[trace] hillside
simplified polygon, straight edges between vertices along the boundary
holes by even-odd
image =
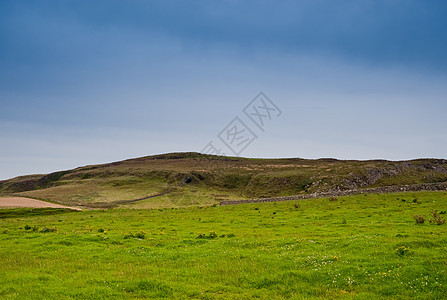
[[[447,160],[439,159],[422,159],[407,161],[395,161],[375,160],[365,161],[326,159],[317,159],[313,160],[296,158],[274,159],[255,159],[214,156],[190,152],[186,153],[174,153],[144,157],[106,164],[88,166],[44,175],[31,175],[0,181],[0,194],[19,195],[56,202],[72,206],[101,207],[128,206],[144,208],[182,206],[210,205],[222,200],[229,200],[272,197],[367,188],[386,186],[447,182]],[[148,198],[140,201],[132,201],[143,198]]]

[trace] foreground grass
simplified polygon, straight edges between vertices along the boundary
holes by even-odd
[[[266,299],[339,298],[378,299],[386,297],[399,298],[442,299],[447,293],[447,225],[436,225],[428,223],[430,211],[447,211],[447,192],[418,192],[386,195],[364,195],[340,197],[335,201],[320,199],[274,203],[262,203],[222,207],[149,210],[122,209],[101,211],[69,212],[52,209],[26,209],[0,210],[0,298],[67,299],[74,298],[98,299],[105,298],[168,298],[229,299],[262,298]],[[416,214],[423,214],[427,219],[426,223],[417,225],[412,217]],[[56,231],[42,232],[45,227]]]

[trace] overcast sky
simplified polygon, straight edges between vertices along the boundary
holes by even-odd
[[[226,154],[235,155],[217,136],[237,116],[257,137],[239,155],[247,157],[283,157],[402,160],[425,157],[447,158],[447,2],[399,0],[367,1],[273,1],[115,1],[111,0],[79,1],[28,1],[2,0],[0,8],[0,179],[34,173],[42,173],[160,153],[183,151],[200,151],[211,141]],[[242,111],[261,90],[282,112],[266,121],[262,132]]]

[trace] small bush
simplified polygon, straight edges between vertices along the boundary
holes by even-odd
[[[441,225],[445,224],[445,219],[440,216],[437,211],[438,210],[434,210],[432,213],[433,219],[433,223],[437,225]],[[431,219],[430,222],[432,222]]]
[[[26,230],[31,230],[35,232],[39,231],[38,230],[38,227],[37,226],[33,226],[25,225],[24,228]]]
[[[338,198],[334,196],[333,196],[329,198],[329,201],[333,202],[338,201]]]
[[[228,237],[226,238],[231,238],[235,236],[234,234],[223,234],[219,236],[218,235],[216,232],[212,231],[209,231],[211,232],[207,235],[202,233],[199,233],[197,236],[198,239],[212,239],[219,238],[217,237],[223,238]]]
[[[140,239],[144,239],[146,234],[144,231],[141,231],[134,234],[135,239],[136,238]]]
[[[410,248],[403,246],[396,248],[395,250],[397,254],[397,255],[402,256],[406,255],[407,253],[408,255],[409,249]]]
[[[41,231],[42,233],[55,232],[57,231],[57,228],[56,227],[52,228],[44,227]]]
[[[100,233],[104,233],[106,231],[102,228],[98,228],[100,229],[96,230]]]
[[[129,232],[130,233],[125,233],[124,238],[125,239],[134,238],[141,239],[145,239],[146,232],[142,231],[140,231],[135,233]]]
[[[217,233],[213,231],[212,230],[209,234],[209,235],[199,233],[197,237],[197,238],[202,239],[213,239],[218,237]]]
[[[425,217],[424,219],[423,215],[414,215],[413,219],[416,221],[416,224],[423,224],[425,221]]]
[[[413,204],[421,204],[421,202],[418,198],[414,198],[412,201]]]

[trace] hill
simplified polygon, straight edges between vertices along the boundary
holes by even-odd
[[[408,161],[394,161],[378,160],[360,161],[352,160],[288,158],[280,159],[258,159],[216,156],[188,152],[186,153],[173,153],[143,157],[105,164],[80,167],[76,169],[56,172],[50,174],[22,176],[8,180],[0,181],[0,193],[10,195],[18,195],[55,202],[71,206],[102,207],[128,206],[142,208],[211,205],[223,200],[230,200],[299,195],[321,192],[329,192],[379,187],[418,184],[443,183],[447,182],[447,159],[420,159]]]

